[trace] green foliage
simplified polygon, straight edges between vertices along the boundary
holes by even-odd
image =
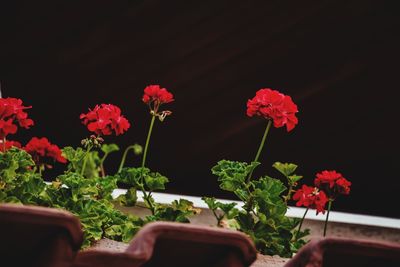
[[[125,167],[116,175],[118,179],[118,181],[126,184],[136,188],[141,188],[142,185],[143,187],[142,178],[145,176],[150,173],[150,169],[138,167],[139,168],[129,167]]]
[[[243,188],[246,184],[246,177],[261,163],[253,162],[250,164],[243,162],[232,161],[224,160],[220,160],[218,164],[211,169],[213,174],[217,176],[220,183],[220,188],[224,190],[233,192],[236,190]]]
[[[116,152],[120,150],[119,149],[118,145],[114,144],[103,144],[101,147],[102,152],[106,155],[112,153],[112,152]]]
[[[222,227],[223,225],[223,220],[225,220],[231,228],[237,228],[235,223],[234,222],[231,226],[230,224],[235,217],[239,215],[239,211],[236,207],[235,209],[236,203],[222,203],[218,201],[213,197],[202,197],[202,199],[207,205],[214,215],[217,220],[217,225]]]
[[[40,194],[45,188],[45,184],[40,175],[34,172],[35,168],[35,165],[30,155],[22,149],[12,148],[4,153],[0,153],[0,202],[6,202],[28,204],[34,204],[40,200]]]
[[[119,203],[125,206],[135,206],[135,205],[137,202],[138,197],[137,196],[137,189],[133,187],[131,187],[131,188],[127,190],[127,192],[123,195],[118,196],[117,201],[119,201]]]
[[[300,221],[299,219],[291,218],[285,216],[287,209],[287,195],[284,195],[285,192],[291,192],[292,188],[301,177],[293,174],[298,166],[290,163],[276,163],[272,166],[285,176],[290,187],[289,191],[280,180],[267,176],[262,177],[257,180],[247,181],[249,174],[260,164],[257,162],[248,163],[235,161],[221,160],[217,165],[212,168],[212,173],[218,176],[218,180],[222,189],[232,192],[245,203],[242,210],[232,212],[233,206],[224,207],[213,198],[202,198],[213,212],[219,224],[223,217],[231,218],[236,221],[239,230],[249,235],[253,240],[259,252],[264,254],[273,255],[279,255],[283,257],[291,257],[305,242],[302,238],[308,234],[308,230],[297,233],[296,228]]]
[[[40,174],[35,172],[35,165],[30,155],[23,150],[12,148],[4,153],[0,153],[0,202],[16,203],[38,205],[57,208],[63,208],[78,216],[82,224],[84,233],[84,242],[83,247],[87,247],[94,241],[104,237],[119,241],[128,242],[144,223],[144,221],[133,216],[123,214],[121,211],[116,210],[110,200],[112,200],[111,193],[116,187],[117,178],[112,176],[100,177],[93,175],[89,178],[82,176],[79,172],[82,165],[79,158],[86,153],[81,149],[65,148],[64,153],[71,160],[68,171],[61,175],[59,175],[55,181],[48,185],[43,180]],[[94,165],[88,165],[92,167],[86,169],[91,170],[94,175]],[[91,153],[91,155],[96,155],[96,153]]]
[[[99,177],[101,159],[100,158],[97,151],[92,151],[88,152],[80,147],[75,149],[69,146],[62,149],[62,154],[69,162],[68,171],[72,172],[81,173],[85,156],[87,157],[86,168],[85,166],[84,176],[88,178]],[[113,148],[107,148],[111,150]]]
[[[298,166],[296,164],[288,163],[275,162],[272,166],[273,167],[281,173],[287,178],[289,185],[295,186],[294,185],[304,176],[300,176],[295,174],[294,173]]]
[[[165,184],[169,182],[168,178],[156,172],[152,173],[148,173],[148,174],[144,176],[145,185],[148,189],[150,191],[161,190],[165,190]]]
[[[187,200],[183,199],[173,201],[170,205],[162,205],[155,202],[151,192],[158,190],[165,190],[165,185],[169,180],[168,178],[157,172],[151,172],[149,168],[136,167],[124,167],[117,175],[118,181],[126,184],[132,187],[124,194],[118,197],[120,203],[127,206],[132,206],[136,204],[137,200],[136,192],[139,190],[143,192],[144,205],[153,213],[145,218],[145,222],[160,221],[190,222],[188,217],[201,212],[193,207],[193,203]]]
[[[164,205],[156,204],[156,208],[154,214],[146,217],[146,222],[157,221],[169,221],[176,222],[189,223],[190,221],[188,217],[199,213],[201,211],[193,207],[193,203],[187,200],[183,199],[175,200],[169,205]]]
[[[150,169],[144,167],[144,168],[140,167],[136,168],[132,167],[127,167],[122,169],[120,173],[117,174],[118,181],[129,185],[134,188],[141,190],[149,191],[151,192],[157,190],[165,190],[165,184],[169,182],[168,178],[164,176],[157,172],[151,172]]]

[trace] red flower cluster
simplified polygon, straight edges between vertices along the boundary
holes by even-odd
[[[17,132],[18,128],[16,124],[18,122],[19,126],[27,129],[34,124],[33,120],[29,119],[27,113],[23,111],[32,107],[27,107],[22,105],[22,100],[15,98],[0,98],[0,139],[4,139],[8,134],[14,134]]]
[[[339,194],[347,195],[350,193],[350,189],[351,183],[339,173],[333,170],[334,171],[328,171],[326,170],[319,173],[318,172],[314,181],[315,186],[325,191],[330,198],[335,199]]]
[[[58,146],[50,143],[47,138],[41,138],[33,137],[27,144],[23,149],[29,153],[32,157],[36,164],[42,163],[44,157],[45,158],[50,158],[61,163],[66,163],[67,161],[62,155],[62,153]]]
[[[278,128],[282,127],[286,124],[287,131],[291,131],[295,127],[298,122],[298,118],[294,114],[298,112],[297,106],[292,100],[290,96],[285,95],[277,91],[268,88],[264,88],[257,91],[256,96],[252,99],[247,101],[247,114],[250,118],[255,115],[262,116],[268,120],[272,120],[275,127]]]
[[[173,95],[164,88],[161,88],[160,85],[148,85],[144,90],[144,94],[142,99],[144,103],[148,104],[155,101],[155,105],[158,106],[165,103],[169,103],[173,101],[174,101],[173,96]]]
[[[313,209],[316,209],[318,215],[319,212],[325,213],[325,208],[326,204],[328,201],[328,199],[324,191],[320,191],[318,188],[305,185],[304,184],[300,190],[299,188],[293,196],[293,200],[297,200],[296,206],[302,206]]]
[[[94,109],[89,111],[87,114],[81,114],[79,118],[83,120],[82,123],[87,126],[88,130],[97,134],[98,135],[111,135],[114,131],[116,135],[120,135],[129,129],[130,125],[129,121],[125,117],[121,115],[121,111],[119,107],[111,104],[102,104],[100,105],[96,105]]]
[[[21,148],[22,146],[20,142],[16,141],[7,140],[5,144],[5,149],[7,150],[11,148],[12,147],[14,147]]]
[[[13,147],[22,148],[21,143],[20,143],[17,141],[6,140],[5,144],[3,144],[3,140],[0,140],[0,151],[4,152],[8,150]]]

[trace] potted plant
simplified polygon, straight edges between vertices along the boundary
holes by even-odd
[[[293,102],[291,97],[269,88],[258,90],[254,98],[247,101],[247,113],[248,117],[259,116],[266,120],[266,127],[254,159],[251,163],[226,160],[221,160],[212,169],[212,173],[217,176],[220,183],[220,188],[226,191],[233,192],[244,204],[241,210],[235,209],[235,203],[227,204],[220,203],[213,198],[205,197],[203,199],[216,217],[218,226],[233,228],[243,232],[252,238],[259,252],[263,254],[280,256],[289,258],[301,248],[307,242],[304,238],[310,233],[308,229],[302,231],[301,227],[306,214],[310,208],[324,213],[328,202],[328,216],[333,200],[340,194],[349,194],[351,183],[340,174],[335,171],[324,171],[318,174],[315,180],[315,187],[309,187],[305,185],[300,189],[296,188],[302,176],[295,173],[298,166],[292,163],[276,162],[271,166],[283,175],[285,184],[280,180],[267,175],[254,179],[253,172],[260,164],[259,159],[263,149],[269,132],[272,127],[279,128],[286,126],[287,132],[292,131],[298,123],[296,115],[298,111],[297,105]],[[292,198],[297,201],[296,206],[303,206],[307,208],[302,219],[292,218],[287,217],[288,201]],[[324,230],[325,237],[328,219],[327,215]]]

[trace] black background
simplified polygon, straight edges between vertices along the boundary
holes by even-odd
[[[330,1],[177,1],[148,0],[136,1],[40,1],[2,1],[0,5],[0,77],[3,95],[22,98],[25,104],[34,106],[29,112],[36,125],[30,130],[21,130],[11,138],[25,143],[33,136],[46,136],[59,146],[76,145],[89,134],[79,119],[79,114],[99,103],[112,103],[120,106],[132,125],[127,134],[117,138],[105,138],[124,147],[135,142],[144,143],[150,118],[147,107],[141,102],[144,87],[149,84],[161,84],[174,94],[176,101],[164,107],[174,112],[165,122],[156,124],[149,153],[148,167],[170,177],[168,192],[192,195],[212,195],[223,198],[234,197],[219,189],[216,179],[209,170],[221,158],[250,162],[254,157],[266,123],[263,119],[246,117],[246,102],[260,88],[271,87],[291,96],[299,108],[299,124],[290,134],[283,129],[272,129],[261,158],[263,164],[255,174],[279,176],[271,167],[274,161],[293,162],[299,164],[298,173],[305,176],[304,182],[311,183],[317,171],[335,168],[353,183],[351,195],[336,200],[334,210],[395,217],[400,218],[397,196],[399,181],[398,78],[399,20],[393,2],[364,0]],[[111,155],[106,165],[108,172],[114,172],[122,153]],[[132,164],[140,164],[137,157]]]

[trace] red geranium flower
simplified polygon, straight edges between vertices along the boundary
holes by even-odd
[[[0,139],[4,139],[8,134],[14,134],[18,131],[17,122],[19,126],[27,129],[34,124],[33,120],[29,119],[27,113],[23,111],[32,107],[27,107],[22,105],[22,100],[15,98],[0,98]]]
[[[293,196],[293,200],[297,201],[296,206],[302,206],[313,209],[316,209],[317,213],[317,216],[321,211],[324,215],[325,211],[325,207],[328,201],[328,199],[324,191],[321,191],[317,188],[305,185],[304,184],[300,190],[299,188]]]
[[[268,88],[264,88],[257,91],[256,96],[252,99],[248,100],[247,105],[247,114],[250,118],[255,115],[262,116],[268,120],[272,120],[275,127],[278,128],[282,127],[286,124],[287,131],[291,131],[295,127],[298,122],[298,118],[294,114],[298,112],[297,106],[292,100],[290,96],[285,95],[277,91]]]
[[[334,199],[335,198],[340,194],[349,195],[350,191],[351,182],[344,178],[341,173],[336,172],[335,170],[331,171],[330,171],[325,170],[320,173],[317,173],[316,177],[314,181],[315,186],[325,191],[329,197]]]
[[[96,105],[94,109],[89,111],[87,114],[81,114],[79,118],[83,120],[82,123],[87,126],[88,130],[97,134],[98,135],[111,135],[114,131],[116,135],[122,134],[130,127],[130,123],[125,117],[121,115],[121,111],[119,107],[111,104],[101,104],[100,106]]]
[[[20,143],[17,141],[6,140],[6,142],[4,146],[3,145],[3,140],[0,140],[0,147],[3,151],[5,148],[5,151],[9,150],[11,147],[15,147],[20,148],[22,147],[21,143]]]
[[[61,163],[66,163],[67,161],[62,155],[62,153],[58,146],[50,143],[47,138],[41,138],[33,137],[27,144],[23,149],[29,153],[32,157],[36,164],[43,163],[46,158],[49,158],[53,160],[57,161]]]
[[[164,88],[161,88],[160,85],[149,85],[144,89],[143,102],[147,104],[152,103],[150,102],[155,102],[155,105],[159,106],[160,105],[165,103],[169,103],[173,101],[174,101],[173,96],[173,95]]]

